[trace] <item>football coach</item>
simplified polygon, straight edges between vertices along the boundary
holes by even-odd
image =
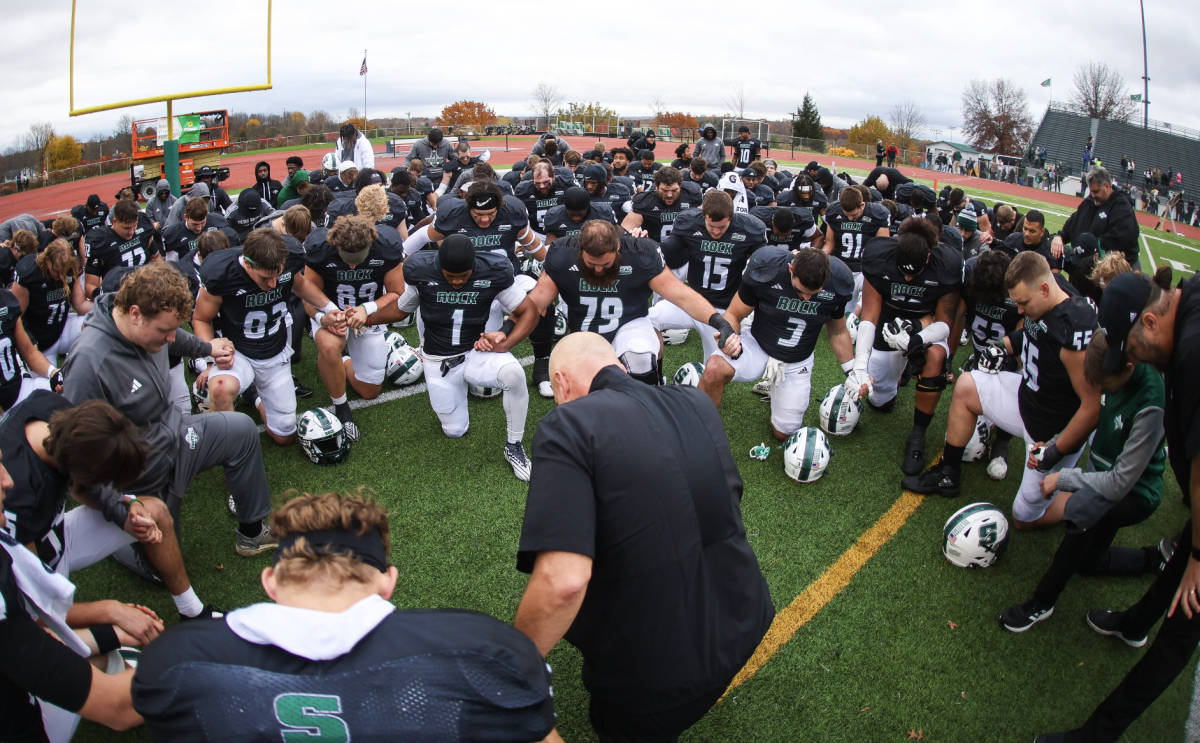
[[[550,372],[557,407],[540,421],[534,440],[532,473],[518,555],[518,569],[531,575],[514,621],[545,656],[563,636],[583,654],[582,679],[591,696],[590,720],[601,742],[673,742],[708,711],[752,654],[774,618],[774,608],[740,516],[742,485],[717,409],[703,392],[689,385],[650,387],[628,376],[611,347],[599,334],[580,332],[561,339],[551,357]]]

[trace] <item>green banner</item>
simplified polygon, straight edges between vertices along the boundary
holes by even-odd
[[[203,128],[203,122],[199,115],[185,115],[176,117],[177,135],[177,139],[181,144],[188,143],[195,143],[199,141],[199,135]]]

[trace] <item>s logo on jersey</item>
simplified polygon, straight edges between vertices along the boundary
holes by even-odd
[[[282,740],[286,743],[296,743],[318,739],[332,743],[349,743],[351,735],[346,722],[337,715],[342,713],[342,703],[340,697],[336,695],[285,693],[277,696],[274,701],[274,710],[277,720],[285,729],[281,731]]]

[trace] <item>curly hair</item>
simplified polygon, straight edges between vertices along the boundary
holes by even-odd
[[[378,532],[382,540],[385,554],[390,552],[388,513],[363,488],[344,495],[331,492],[317,495],[289,493],[290,499],[271,514],[271,531],[281,539],[289,535],[324,530],[348,530],[364,535],[373,530]],[[349,555],[315,551],[302,536],[279,554],[275,567],[276,579],[280,584],[322,581],[342,586],[346,581],[368,584],[380,575],[378,570]]]
[[[378,223],[389,212],[389,205],[385,190],[382,185],[374,184],[366,187],[357,195],[355,202],[359,215],[368,219],[373,223]]]
[[[115,300],[115,307],[126,315],[136,305],[144,317],[154,317],[163,312],[171,312],[182,322],[188,321],[193,314],[194,301],[186,280],[173,266],[166,262],[157,262],[144,265],[129,273],[122,281]]]
[[[61,281],[66,296],[70,297],[70,281],[80,275],[80,268],[76,256],[69,243],[61,237],[54,240],[36,257],[35,262],[42,274],[47,280],[57,276]]]
[[[972,299],[996,307],[1002,305],[1007,295],[1005,287],[1005,277],[1011,258],[1007,253],[997,250],[987,250],[982,252],[976,260],[974,268],[965,288]]]
[[[73,216],[69,215],[61,215],[54,220],[52,224],[51,230],[57,237],[73,237],[78,233],[79,227],[78,221]]]
[[[335,249],[349,253],[357,253],[369,247],[377,238],[377,233],[371,220],[362,216],[340,216],[328,231],[327,240]]]
[[[1118,251],[1108,252],[1104,258],[1096,262],[1091,272],[1088,276],[1089,280],[1103,289],[1119,274],[1129,272],[1133,270],[1122,252]]]
[[[31,255],[36,253],[40,244],[38,237],[32,231],[22,229],[15,232],[12,237],[12,242],[21,256]]]

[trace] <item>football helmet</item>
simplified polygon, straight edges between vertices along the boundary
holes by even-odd
[[[501,395],[503,391],[500,387],[486,387],[468,383],[468,391],[472,396],[483,399],[489,399]]]
[[[846,394],[846,388],[843,384],[834,386],[826,393],[819,407],[819,420],[821,429],[830,435],[843,436],[850,434],[854,429],[860,418],[863,407],[862,401],[855,396]]]
[[[689,362],[680,367],[675,373],[673,377],[673,383],[677,385],[683,385],[698,386],[704,370],[704,365],[699,362]]]
[[[304,412],[299,418],[297,425],[297,433],[302,449],[315,464],[334,464],[344,461],[349,454],[350,442],[346,436],[342,422],[333,414],[322,408],[315,408]]]
[[[563,338],[569,331],[569,324],[567,315],[564,311],[556,310],[554,334],[556,338]]]
[[[975,503],[964,507],[951,516],[944,527],[943,554],[954,565],[966,568],[987,568],[994,564],[1003,554],[1007,545],[1009,525],[1005,516],[997,507],[989,503]]]
[[[210,405],[209,393],[207,386],[202,390],[198,388],[198,380],[193,382],[191,389],[191,394],[192,400],[196,407],[199,413],[205,413],[210,411]]]
[[[857,315],[853,314],[847,314],[845,317],[845,323],[850,339],[852,345],[857,343],[857,337],[860,321]]]
[[[521,261],[519,273],[530,276],[535,279],[539,278],[543,270],[543,262],[531,256],[525,258]]]
[[[798,482],[805,483],[815,482],[821,477],[829,464],[831,453],[827,438],[822,431],[814,427],[806,427],[798,430],[787,439],[784,445],[784,470],[787,475]]]
[[[990,434],[990,427],[986,418],[980,415],[976,422],[973,433],[962,454],[962,461],[967,463],[980,461],[986,456],[988,449],[988,442]]]
[[[681,345],[685,343],[690,333],[690,329],[666,329],[662,331],[663,340],[665,345],[672,346]]]
[[[385,371],[385,376],[387,380],[396,385],[406,385],[414,383],[423,375],[423,364],[420,358],[398,333],[388,333],[385,338],[388,348],[388,353]],[[403,345],[396,345],[397,340]]]

